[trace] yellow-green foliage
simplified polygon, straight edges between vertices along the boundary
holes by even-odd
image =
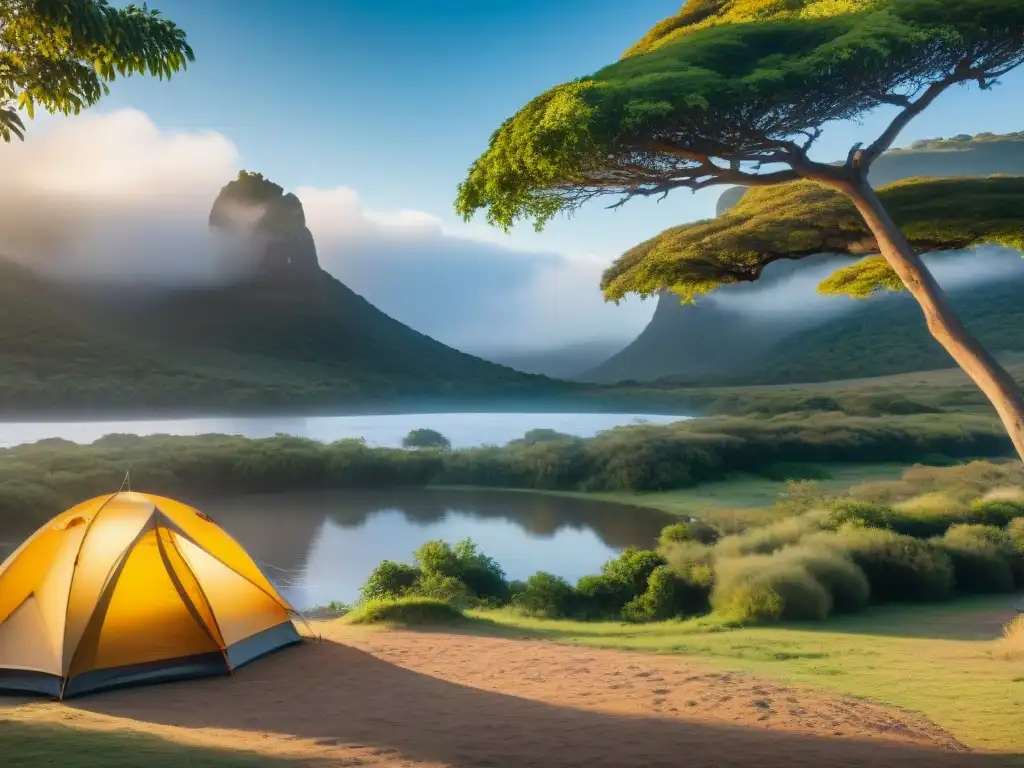
[[[645,297],[670,288],[686,302],[726,284],[756,280],[767,265],[782,258],[798,259],[823,253],[846,253],[857,256],[877,250],[877,245],[851,200],[838,192],[810,181],[800,181],[769,187],[751,188],[735,206],[717,218],[671,228],[626,252],[605,273],[601,284],[607,298],[619,299],[632,292]],[[984,242],[1024,249],[1024,220],[1019,213],[1019,201],[1024,192],[1024,177],[994,177],[990,178],[905,179],[880,188],[877,193],[902,231],[918,251],[961,250]],[[837,272],[820,285],[820,292],[865,298],[880,290],[903,290],[902,282],[880,256],[868,256]]]
[[[1006,625],[1002,639],[998,643],[998,650],[1002,658],[1011,661],[1024,661],[1024,615],[1019,615]]]
[[[744,557],[716,559],[715,584],[711,598],[712,607],[716,612],[729,620],[742,623],[770,622],[780,620],[820,620],[827,617],[832,607],[832,599],[828,591],[802,564],[767,555],[755,555]]]
[[[954,571],[948,555],[939,547],[930,542],[885,530],[865,528],[845,527],[838,532],[826,532],[809,535],[802,542],[808,546],[828,549],[846,556],[863,571],[870,585],[872,600],[876,602],[897,601],[923,601],[947,599],[951,596],[954,586]]]
[[[958,591],[968,593],[999,593],[1013,591],[1016,580],[1020,577],[1017,554],[1005,530],[991,526],[968,524],[959,524],[951,526],[944,536],[934,541],[949,556],[953,565],[955,582]]]
[[[789,545],[795,544],[808,534],[820,530],[826,518],[825,512],[814,511],[798,516],[785,518],[776,522],[723,538],[715,546],[716,556],[723,558],[732,558],[757,554],[769,554]]]
[[[787,3],[776,0],[687,0],[677,14],[663,20],[657,24],[625,53],[624,57],[640,55],[677,42],[685,36],[699,30],[722,24],[808,18],[826,18],[870,9],[879,5],[883,0],[791,0]]]

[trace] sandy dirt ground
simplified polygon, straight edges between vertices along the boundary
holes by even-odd
[[[918,717],[856,700],[762,681],[751,676],[717,671],[691,659],[589,649],[548,643],[456,634],[372,631],[317,623],[325,638],[288,648],[238,671],[234,676],[115,691],[57,704],[29,704],[0,699],[0,716],[53,720],[93,729],[138,729],[184,743],[239,748],[312,766],[456,766],[468,768],[654,768],[683,765],[689,768],[883,766],[934,768],[995,765],[998,758],[969,752],[947,733]]]

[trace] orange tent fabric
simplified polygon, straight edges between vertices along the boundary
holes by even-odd
[[[37,531],[0,566],[0,690],[34,692],[62,698],[128,684],[227,673],[252,660],[301,639],[291,619],[295,612],[273,587],[243,548],[206,515],[177,501],[149,494],[122,492],[89,500],[57,516]]]

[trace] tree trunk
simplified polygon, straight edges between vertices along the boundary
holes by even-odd
[[[870,185],[863,181],[842,189],[852,199],[877,241],[880,252],[921,307],[930,333],[942,346],[992,403],[1007,431],[1019,456],[1024,460],[1024,396],[1014,379],[998,362],[966,329],[949,305],[946,295],[893,221]]]

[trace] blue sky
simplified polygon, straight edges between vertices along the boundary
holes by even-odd
[[[496,126],[531,97],[554,84],[590,72],[611,61],[657,21],[679,9],[676,0],[294,0],[158,0],[152,4],[185,28],[198,56],[195,65],[168,85],[137,79],[118,84],[101,108],[132,106],[147,112],[161,128],[216,130],[235,142],[246,166],[263,172],[288,188],[346,186],[354,188],[371,209],[409,208],[426,211],[455,224],[452,203],[455,187]],[[674,224],[711,215],[717,190],[698,196],[679,191],[660,204],[641,200],[613,213],[596,204],[570,221],[557,221],[539,237],[524,225],[511,238],[516,245],[609,255]],[[904,133],[903,143],[928,136],[1024,129],[1024,72],[1015,72],[991,95],[964,89],[946,95]],[[881,126],[880,116],[860,126],[838,126],[827,134],[817,153],[826,160],[844,155],[850,143]]]

